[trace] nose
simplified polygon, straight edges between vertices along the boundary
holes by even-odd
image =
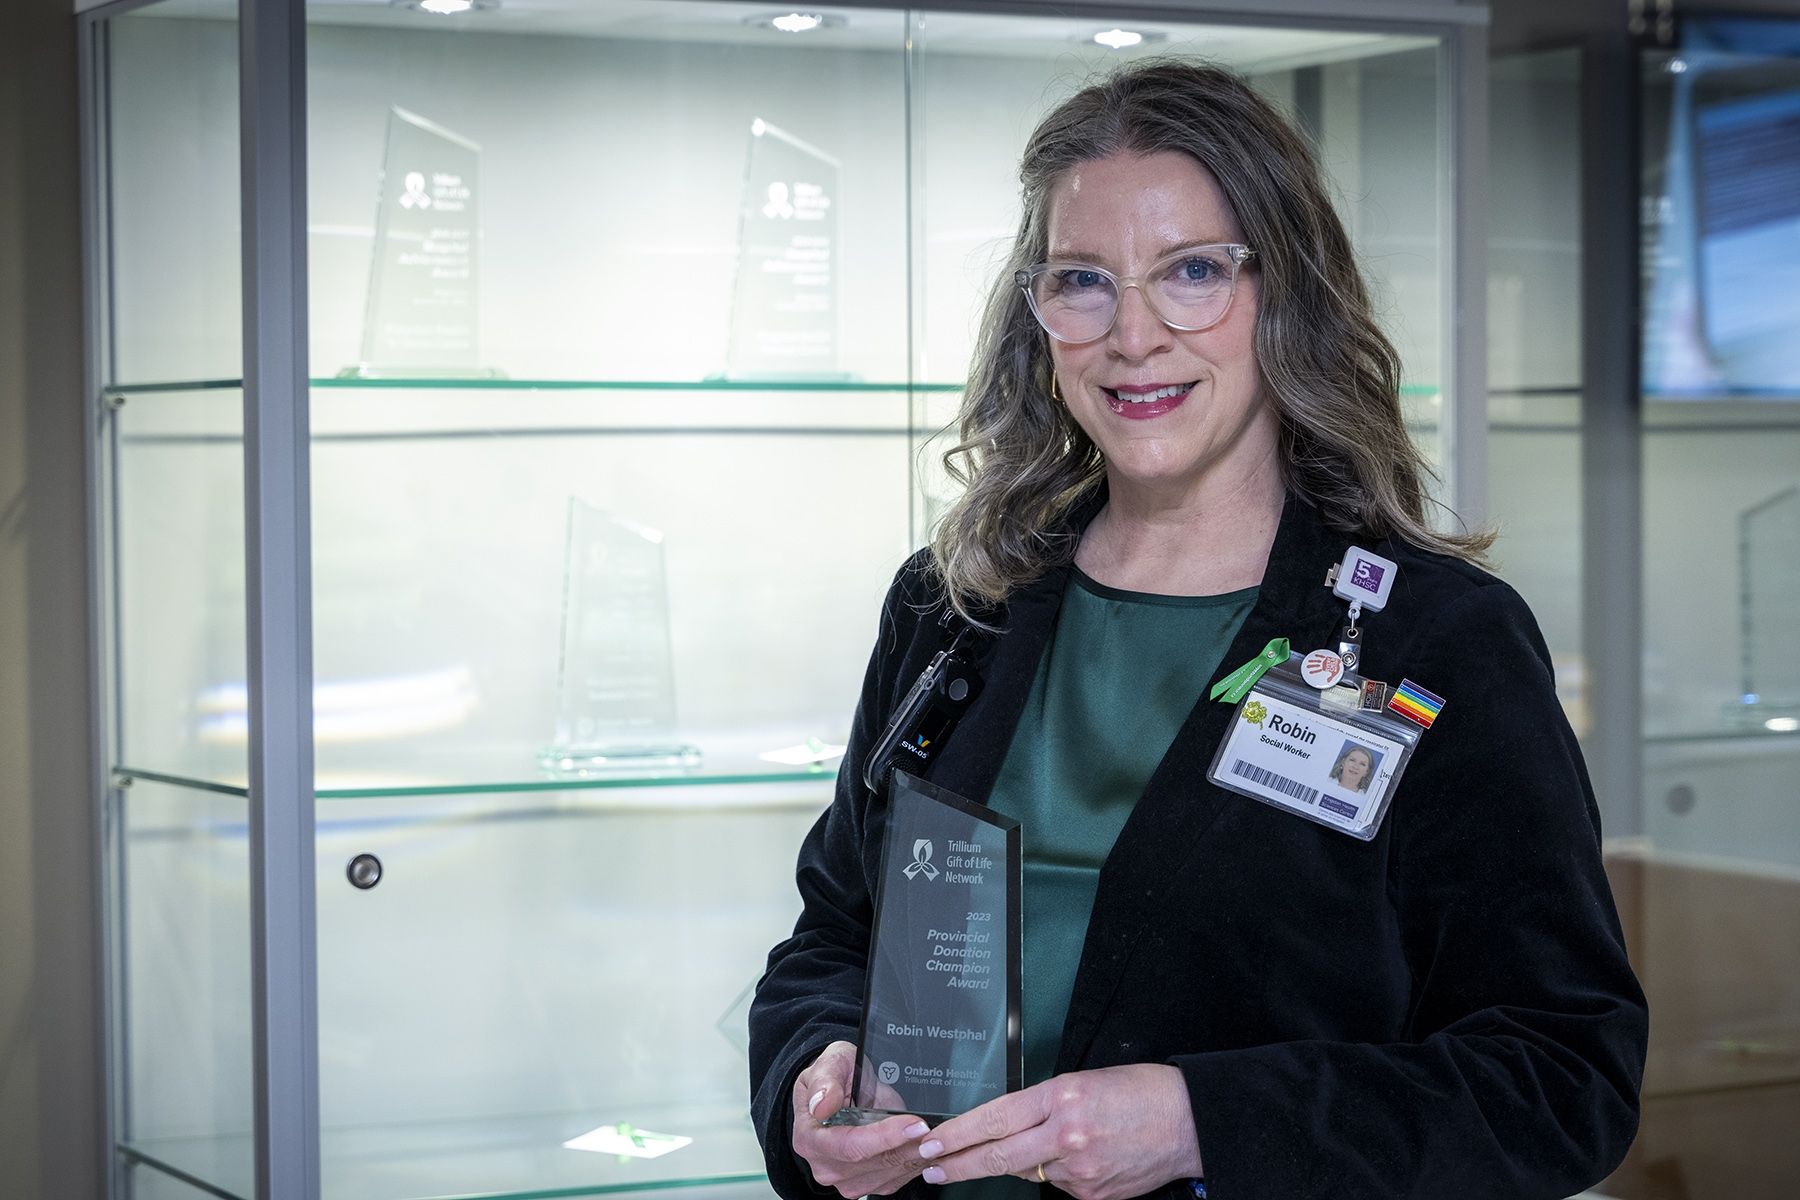
[[[1149,304],[1141,288],[1133,282],[1123,288],[1118,302],[1119,306],[1109,339],[1116,352],[1126,358],[1136,360],[1146,358],[1152,353],[1171,344],[1171,330]]]

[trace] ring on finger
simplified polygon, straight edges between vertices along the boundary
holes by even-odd
[[[1037,1165],[1036,1172],[1039,1183],[1049,1183],[1044,1168],[1045,1164],[1041,1162]]]

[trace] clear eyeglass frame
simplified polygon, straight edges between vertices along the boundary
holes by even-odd
[[[1241,243],[1214,243],[1186,247],[1160,258],[1145,271],[1135,275],[1121,276],[1095,264],[1069,260],[1053,260],[1015,271],[1014,282],[1020,287],[1035,318],[1049,336],[1067,344],[1084,344],[1106,337],[1116,325],[1125,288],[1136,287],[1151,312],[1169,328],[1186,332],[1199,332],[1217,325],[1229,311],[1241,269],[1256,256],[1256,250]],[[1159,308],[1153,291],[1141,286],[1145,280],[1155,278],[1169,264],[1186,260],[1209,251],[1222,252],[1231,264],[1231,274],[1224,301],[1216,314],[1202,324],[1186,324],[1172,319]],[[1090,270],[1106,278],[1113,286],[1112,315],[1102,330],[1090,336],[1076,338],[1057,333],[1040,309],[1033,283],[1049,271]]]

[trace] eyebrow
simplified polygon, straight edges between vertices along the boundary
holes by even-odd
[[[1229,245],[1234,244],[1230,238],[1202,238],[1167,244],[1149,260],[1153,263],[1182,251],[1210,245]],[[1050,255],[1050,261],[1075,261],[1107,265],[1105,256],[1081,249],[1053,251]]]

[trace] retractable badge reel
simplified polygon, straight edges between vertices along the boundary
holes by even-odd
[[[1330,577],[1334,595],[1349,602],[1346,622],[1340,633],[1338,653],[1343,659],[1346,672],[1357,673],[1360,664],[1361,631],[1357,623],[1364,610],[1379,612],[1385,607],[1398,572],[1396,563],[1353,545]]]
[[[1399,570],[1395,562],[1353,546],[1325,581],[1348,606],[1335,649],[1324,647],[1302,654],[1291,652],[1285,638],[1271,642],[1258,657],[1220,682],[1212,697],[1239,703],[1228,733],[1215,756],[1208,778],[1215,784],[1365,841],[1373,839],[1420,737],[1444,701],[1407,680],[1397,688],[1360,676],[1363,644],[1362,614],[1384,608]]]

